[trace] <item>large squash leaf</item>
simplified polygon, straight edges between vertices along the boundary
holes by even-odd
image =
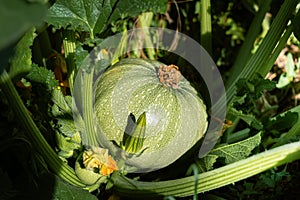
[[[21,198],[24,199],[44,199],[61,200],[59,199],[68,200],[97,200],[97,197],[93,195],[86,190],[79,188],[69,184],[60,178],[55,175],[49,173],[45,173],[41,175],[40,176],[35,184],[38,186],[38,189],[33,189],[32,191],[28,191],[29,195],[30,196],[25,196],[28,198]]]
[[[143,12],[150,11],[158,13],[164,13],[167,8],[167,0],[146,0],[142,1],[136,0],[111,0],[107,1],[101,0],[97,1],[91,0],[59,0],[49,9],[48,18],[48,23],[53,25],[57,28],[68,28],[72,30],[76,30],[90,32],[92,39],[95,34],[101,33],[107,26],[111,22],[120,18],[124,18],[130,16],[135,16]]]
[[[11,44],[15,42],[27,31],[33,26],[40,25],[44,18],[47,12],[47,6],[44,1],[39,1],[31,2],[24,0],[0,0],[0,25],[1,29],[0,34],[0,50]]]
[[[259,145],[261,140],[261,136],[259,132],[258,134],[252,137],[237,143],[227,145],[214,149],[210,152],[210,154],[220,156],[218,157],[222,157],[225,159],[225,163],[228,164],[232,163],[245,158],[250,155],[251,151],[257,146]]]

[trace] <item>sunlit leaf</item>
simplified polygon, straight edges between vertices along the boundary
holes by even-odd
[[[165,13],[167,6],[167,1],[151,0],[140,1],[136,0],[125,0],[119,1],[115,0],[107,1],[101,0],[97,1],[91,0],[58,0],[49,10],[48,19],[48,23],[53,25],[57,28],[68,28],[73,30],[89,32],[93,39],[95,34],[101,33],[111,22],[120,18],[131,17],[136,16],[141,13],[147,11],[151,11],[161,13]]]
[[[217,155],[209,154],[203,158],[202,159],[197,161],[197,165],[199,169],[200,173],[203,172],[205,172],[213,169],[213,166],[215,162],[216,162],[218,157]]]
[[[258,120],[257,120],[253,114],[246,114],[241,111],[239,111],[233,108],[230,108],[228,112],[228,114],[232,115],[236,117],[239,117],[249,125],[258,130],[261,130],[263,127],[262,123]]]
[[[254,136],[242,141],[235,143],[227,145],[222,146],[212,150],[209,154],[218,156],[219,158],[223,158],[225,159],[225,163],[228,164],[247,158],[250,154],[253,149],[260,144],[261,138],[261,134],[259,133]]]
[[[49,90],[51,90],[56,87],[58,86],[58,81],[56,80],[53,72],[43,67],[40,67],[34,64],[33,63],[31,70],[27,76],[25,77],[27,78],[32,82],[34,82],[42,84]]]
[[[13,78],[20,74],[27,73],[30,71],[32,62],[31,60],[32,54],[30,47],[32,44],[35,37],[34,29],[31,29],[33,30],[28,31],[17,44],[17,45],[14,50],[14,55],[10,60],[10,66],[9,73],[12,78]]]

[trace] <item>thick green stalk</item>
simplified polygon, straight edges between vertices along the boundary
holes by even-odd
[[[288,39],[292,33],[293,29],[292,25],[288,26],[282,37],[280,38],[276,47],[269,57],[269,58],[265,60],[264,64],[261,65],[264,66],[260,68],[258,72],[260,74],[266,75],[270,70],[270,66],[274,66],[273,65],[278,57],[278,56],[282,50],[285,46]]]
[[[97,138],[97,134],[95,130],[94,123],[95,125],[93,114],[93,87],[93,76],[94,70],[92,67],[89,72],[85,72],[83,75],[84,84],[83,97],[83,107],[84,125],[85,123],[87,141],[86,142],[82,141],[84,145],[86,145],[90,147],[93,146],[99,146],[98,140]]]
[[[293,26],[298,26],[296,25],[300,22],[296,21],[297,19],[298,21],[300,14],[299,10],[297,14],[294,18],[292,24],[288,26],[283,35],[280,39],[277,46],[276,47],[272,53],[269,59],[267,59],[264,65],[266,66],[264,67],[262,67],[259,72],[261,74],[266,74],[270,71],[266,71],[268,70],[268,66],[272,66],[275,62],[282,49],[285,47],[286,43],[286,42],[289,38],[292,33],[294,28]]]
[[[201,32],[200,30],[201,45],[205,48],[207,52],[211,55],[212,51],[212,35],[211,16],[211,5],[210,0],[201,0],[200,9],[200,22]]]
[[[292,16],[296,8],[298,1],[284,1],[284,2],[271,25],[270,29],[255,53],[248,61],[244,67],[240,66],[242,69],[240,73],[234,77],[230,84],[227,84],[226,91],[227,101],[227,105],[231,105],[235,92],[235,85],[238,80],[242,78],[251,78],[258,72],[262,69],[265,74],[260,74],[264,77],[274,64],[267,63],[270,65],[266,66],[264,63],[269,59],[271,55],[276,57],[278,52],[280,52],[275,49],[279,48],[278,41],[287,42],[283,40],[287,37],[281,37],[287,27],[288,21]],[[216,106],[218,107],[218,103]]]
[[[64,30],[63,33],[63,40],[64,52],[66,60],[68,77],[70,89],[71,92],[73,92],[73,86],[75,77],[77,72],[76,69],[75,60],[76,44],[75,35],[74,31],[66,30]]]
[[[145,45],[153,48],[148,48],[146,49],[149,59],[154,60],[155,58],[155,50],[154,50],[150,35],[149,31],[146,28],[150,27],[153,17],[154,14],[151,12],[147,12],[145,13],[141,13],[143,14],[139,15],[138,20],[139,24],[139,28],[144,28],[140,34],[145,43]]]
[[[199,193],[215,189],[247,178],[260,173],[271,168],[294,161],[295,160],[300,159],[300,142],[295,142],[290,144],[284,145],[255,155],[250,157],[211,171],[203,173],[198,175],[198,183],[197,188]],[[195,180],[194,176],[187,177],[179,179],[167,181],[153,182],[146,182],[138,181],[127,178],[124,176],[119,176],[115,174],[114,190],[122,196],[126,196],[132,199],[136,198],[151,199],[158,198],[164,196],[174,196],[179,197],[190,196],[194,194],[194,184]]]
[[[76,186],[81,187],[85,186],[78,178],[75,173],[74,170],[61,160],[47,142],[39,130],[26,108],[16,90],[6,71],[4,71],[0,76],[0,87],[5,96],[19,121],[24,128],[28,138],[37,152],[40,153],[48,164],[50,168],[55,174],[69,183]]]
[[[269,9],[270,8],[271,0],[266,0],[263,4],[259,9],[259,10],[254,18],[246,35],[246,39],[240,49],[237,56],[233,66],[232,67],[230,71],[230,76],[226,83],[227,86],[231,85],[235,81],[236,77],[240,74],[247,62],[251,55],[251,50],[253,49],[253,45],[261,29],[261,25],[264,19],[266,13]]]

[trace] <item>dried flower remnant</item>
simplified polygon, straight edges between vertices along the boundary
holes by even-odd
[[[171,87],[174,89],[178,89],[179,87],[178,83],[182,80],[182,76],[181,73],[176,65],[170,64],[172,65],[165,66],[167,65],[161,65],[158,70],[158,74],[160,82],[165,86]]]
[[[83,155],[83,163],[86,169],[91,170],[91,171],[98,170],[101,175],[107,176],[119,169],[118,168],[116,162],[109,154],[108,156],[108,151],[109,150],[98,147],[92,147],[91,149],[84,152]]]

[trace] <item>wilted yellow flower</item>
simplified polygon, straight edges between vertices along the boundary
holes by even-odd
[[[98,170],[101,175],[107,176],[111,174],[114,171],[118,170],[118,168],[116,162],[108,153],[108,149],[106,149],[98,147],[92,147],[91,149],[84,152],[83,155],[83,163],[86,169],[94,171],[95,169]]]

